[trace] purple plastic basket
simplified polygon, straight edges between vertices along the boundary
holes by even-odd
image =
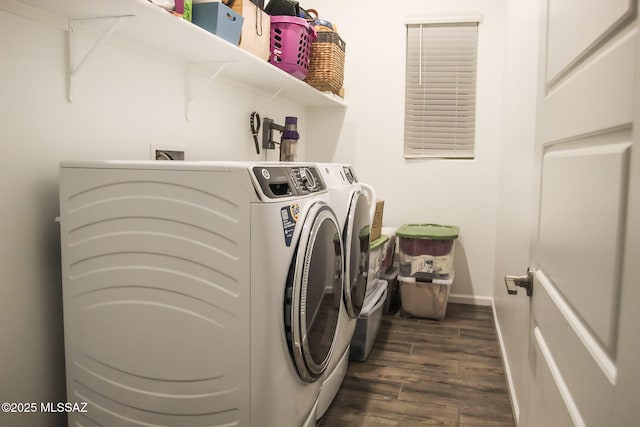
[[[304,19],[291,16],[271,16],[270,56],[268,61],[275,66],[292,75],[299,79],[304,80],[307,74],[310,60],[311,48],[312,43],[316,40],[317,36],[313,27]]]

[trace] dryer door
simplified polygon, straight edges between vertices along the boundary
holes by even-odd
[[[310,209],[303,224],[295,257],[290,268],[285,295],[285,324],[288,343],[295,365],[300,376],[305,382],[315,382],[322,374],[326,368],[332,352],[337,328],[343,282],[342,268],[343,262],[343,246],[336,218],[329,206],[323,202],[317,202]]]
[[[364,302],[368,277],[370,234],[370,220],[369,205],[363,191],[357,190],[352,193],[343,234],[346,260],[345,269],[345,281],[344,288],[345,304],[349,317],[356,318],[359,314]]]

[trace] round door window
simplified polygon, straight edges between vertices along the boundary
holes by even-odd
[[[338,320],[343,281],[342,269],[343,259],[343,247],[335,216],[325,203],[318,203],[313,206],[304,222],[295,258],[291,266],[285,296],[285,321],[290,350],[300,377],[307,382],[314,382],[322,375],[329,361],[334,343]]]
[[[369,207],[363,192],[355,191],[352,196],[344,232],[346,257],[345,276],[345,305],[349,316],[354,319],[359,315],[364,302],[368,280],[370,236],[370,226]]]

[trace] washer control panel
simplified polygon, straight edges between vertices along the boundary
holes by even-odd
[[[311,165],[297,166],[275,166],[254,166],[252,170],[253,174],[263,193],[268,198],[273,199],[297,196],[301,196],[325,190],[326,186],[317,167]]]
[[[349,183],[353,183],[357,182],[357,179],[353,170],[351,166],[350,165],[347,165],[343,166],[343,173]]]

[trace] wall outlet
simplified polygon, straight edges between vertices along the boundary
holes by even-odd
[[[180,147],[174,147],[154,145],[152,143],[150,152],[151,160],[185,160],[185,152],[184,148]]]

